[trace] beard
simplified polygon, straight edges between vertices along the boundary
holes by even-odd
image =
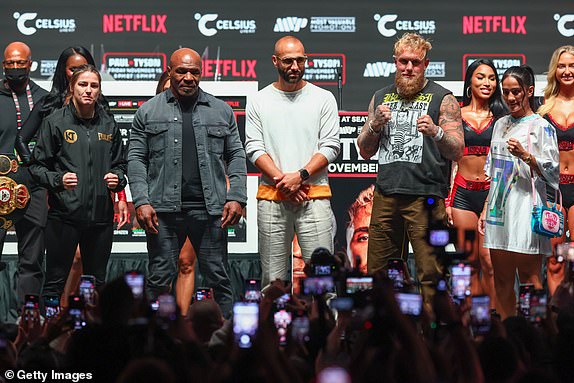
[[[408,100],[412,99],[423,89],[425,80],[424,75],[420,74],[412,78],[408,78],[404,77],[398,70],[395,75],[395,85],[400,96]]]
[[[304,69],[299,69],[298,71],[294,71],[290,69],[286,70],[281,69],[283,68],[278,67],[277,70],[281,78],[282,78],[288,83],[297,83],[302,80],[302,78],[304,73]]]

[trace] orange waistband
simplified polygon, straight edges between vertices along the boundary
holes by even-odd
[[[289,200],[284,195],[273,186],[269,185],[259,185],[258,190],[256,197],[259,200],[268,200],[272,201]],[[331,190],[329,185],[303,185],[301,188],[307,195],[310,199],[314,199],[329,198],[332,196]]]
[[[474,181],[465,179],[464,177],[457,173],[454,180],[454,183],[459,186],[465,189],[470,190],[476,191],[481,190],[489,190],[490,186],[490,181]]]

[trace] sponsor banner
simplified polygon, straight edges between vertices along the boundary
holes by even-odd
[[[14,12],[13,17],[16,21],[16,26],[20,33],[27,36],[33,35],[39,30],[54,30],[63,33],[75,32],[77,25],[76,19],[72,18],[43,18],[36,12],[26,12],[22,13],[18,12]]]
[[[104,14],[102,17],[102,27],[103,33],[131,33],[135,32],[144,33],[158,33],[167,34],[167,28],[166,26],[167,14],[153,14],[149,15],[145,14]]]
[[[310,32],[336,32],[351,33],[356,31],[356,17],[334,17],[316,16],[311,18],[309,28]]]
[[[57,60],[40,60],[40,75],[43,77],[49,77],[53,75],[57,64]]]
[[[325,33],[336,32],[356,32],[356,21],[355,17],[343,17],[314,16],[309,19],[309,18],[295,16],[289,16],[287,17],[278,17],[274,25],[273,30],[274,32],[283,33],[295,33],[307,28],[308,26],[310,32],[321,32]]]
[[[415,32],[421,34],[434,34],[436,30],[436,20],[407,20],[399,18],[399,14],[374,14],[374,19],[377,23],[377,28],[380,34],[386,37],[393,37],[398,33]]]
[[[253,81],[257,79],[256,65],[258,61],[255,59],[202,59],[202,78],[207,79],[212,78],[216,81],[225,80],[236,80]]]
[[[462,25],[463,34],[476,34],[493,33],[516,34],[520,34],[527,35],[526,26],[527,16],[512,16],[492,15],[486,16],[476,15],[474,16],[463,16]]]
[[[332,163],[328,165],[329,177],[337,177],[374,176],[378,170],[378,152],[371,159],[365,160],[360,157],[357,140],[364,124],[367,120],[368,116],[368,112],[339,112],[340,122],[340,132],[341,152],[336,160]]]
[[[561,35],[566,37],[570,37],[574,36],[574,14],[567,14],[561,15],[557,13],[554,15],[554,19],[556,22],[557,29]]]
[[[366,65],[363,73],[363,77],[369,78],[370,77],[389,77],[396,72],[396,67],[394,62],[379,61],[380,62],[376,62],[366,63]]]
[[[464,54],[462,62],[462,71],[463,77],[466,72],[466,68],[473,62],[478,59],[482,58],[489,59],[493,62],[500,78],[501,78],[505,70],[513,66],[518,66],[526,64],[526,56],[523,54]]]
[[[193,16],[197,22],[198,28],[201,34],[208,37],[214,36],[221,31],[231,31],[243,34],[252,34],[256,32],[256,21],[252,19],[228,19],[220,18],[219,14],[213,13],[202,14],[197,13]]]
[[[103,57],[103,63],[107,71],[115,80],[134,81],[155,81],[166,69],[166,55],[163,53],[115,52],[106,52]]]
[[[431,60],[428,66],[425,71],[425,76],[429,78],[442,78],[446,77],[446,62],[432,61]]]
[[[338,85],[339,71],[340,71],[342,78],[342,84],[346,84],[346,55],[337,53],[335,54],[308,54],[308,59],[306,63],[305,72],[303,78],[308,81],[320,85]]]

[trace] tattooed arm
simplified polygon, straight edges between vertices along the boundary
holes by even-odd
[[[439,117],[439,125],[444,131],[444,137],[436,143],[441,154],[446,158],[453,161],[457,161],[462,158],[464,151],[464,134],[462,126],[461,114],[460,107],[455,97],[451,93],[443,98],[440,108]]]
[[[368,108],[368,118],[362,128],[361,133],[358,138],[357,141],[361,157],[365,159],[369,159],[376,153],[379,148],[379,144],[381,132],[384,126],[391,118],[391,113],[389,108],[384,105],[380,105],[375,108],[374,105],[374,97],[373,95]]]

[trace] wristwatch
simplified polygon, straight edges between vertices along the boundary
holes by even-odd
[[[302,180],[303,181],[307,180],[310,176],[309,172],[304,168],[303,168],[299,170],[299,173]]]

